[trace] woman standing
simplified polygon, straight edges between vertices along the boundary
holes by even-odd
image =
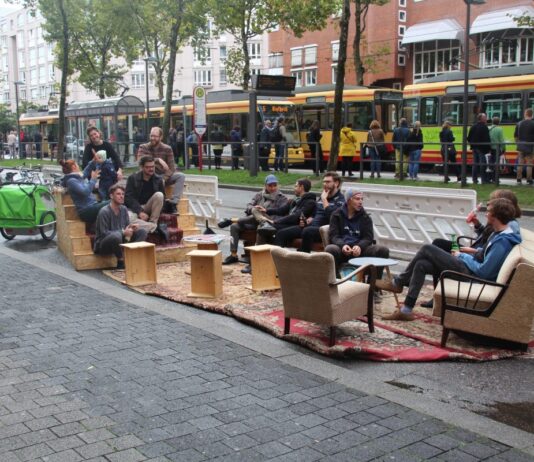
[[[367,140],[369,153],[371,160],[371,173],[370,177],[374,178],[376,173],[377,178],[381,178],[381,156],[384,155],[386,150],[385,145],[385,134],[381,128],[380,124],[377,120],[373,120],[370,125],[370,129],[368,133]]]
[[[449,121],[445,121],[442,126],[441,132],[439,133],[439,137],[441,145],[441,155],[445,166],[446,162],[448,165],[448,171],[455,173],[457,177],[457,181],[460,181],[460,176],[458,171],[458,167],[456,163],[456,150],[454,144],[455,138],[452,132],[451,128],[451,124]],[[450,180],[449,175],[445,175],[445,171],[444,170],[445,181],[447,184]]]
[[[313,173],[317,174],[317,167],[319,168],[319,172],[322,173],[324,172],[324,165],[322,148],[320,142],[322,135],[320,132],[320,124],[318,120],[315,120],[311,125],[307,134],[307,141],[310,149],[311,155],[312,167]]]
[[[423,134],[421,129],[421,125],[420,121],[416,121],[412,130],[411,130],[407,140],[408,141],[409,167],[408,171],[410,179],[414,180],[418,180],[419,163],[420,161],[423,145]]]
[[[345,171],[347,171],[349,177],[354,176],[352,172],[353,165],[352,164],[352,159],[355,154],[357,140],[352,130],[352,123],[347,123],[346,126],[341,129],[340,138],[340,157],[342,157],[342,176],[345,176]]]

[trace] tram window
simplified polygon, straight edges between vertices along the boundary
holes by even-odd
[[[521,103],[521,93],[504,93],[502,94],[494,94],[484,95],[483,100],[483,110],[487,115],[489,120],[496,116],[500,118],[502,123],[516,123],[521,120],[522,116]]]
[[[463,99],[456,96],[444,96],[442,100],[442,121],[446,120],[455,125],[459,125],[463,124]],[[467,124],[470,125],[474,124],[476,116],[475,110],[477,106],[476,96],[469,96],[468,103],[468,117]]]
[[[329,103],[328,108],[328,117],[327,128],[331,130],[332,128],[333,130],[334,118],[334,105]],[[342,114],[341,118],[343,125],[345,122],[344,123],[345,118],[344,115],[345,109],[345,105],[343,105],[342,108]]]
[[[371,122],[373,120],[372,111],[372,102],[357,102],[355,103],[347,103],[348,117],[348,122],[351,122],[353,125],[353,129],[358,130],[368,130]]]
[[[415,121],[419,120],[418,105],[418,100],[415,98],[405,99],[403,105],[403,116],[407,121],[409,125],[412,125]]]
[[[215,114],[211,115],[208,115],[208,126],[209,124],[208,134],[212,131],[215,125],[219,127],[226,137],[228,137],[233,128],[232,123],[231,117],[227,114]],[[259,117],[258,120],[262,120]]]
[[[320,124],[321,129],[327,129],[326,112],[326,108],[323,104],[319,106],[306,106],[302,107],[301,111],[301,115],[300,122],[302,130],[307,131],[313,122],[313,121],[318,120]]]
[[[386,115],[387,119],[382,127],[385,132],[392,131],[398,124],[398,119],[399,109],[398,104],[394,103],[388,103],[386,107]]]
[[[420,122],[424,125],[436,125],[438,122],[438,98],[436,97],[421,98],[421,113]]]

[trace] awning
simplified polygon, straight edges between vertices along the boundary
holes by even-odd
[[[402,42],[403,45],[414,43],[424,42],[434,40],[460,40],[462,36],[463,30],[459,23],[453,19],[444,19],[442,20],[434,21],[417,24],[410,27],[406,30]]]
[[[514,19],[515,17],[519,17],[526,13],[529,17],[534,17],[534,7],[530,6],[520,6],[512,8],[484,13],[478,16],[471,25],[470,32],[471,35],[487,32],[509,29],[520,28]],[[527,28],[527,26],[523,26],[522,27]]]

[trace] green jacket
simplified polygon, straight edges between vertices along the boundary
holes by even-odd
[[[505,152],[506,148],[504,144],[505,142],[503,131],[503,127],[496,125],[492,125],[489,129],[491,144],[491,149],[497,151],[497,150],[501,153]]]

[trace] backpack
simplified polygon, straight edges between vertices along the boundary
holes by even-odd
[[[280,126],[277,124],[272,130],[270,134],[270,140],[273,142],[279,142],[283,141],[283,139],[280,130]]]

